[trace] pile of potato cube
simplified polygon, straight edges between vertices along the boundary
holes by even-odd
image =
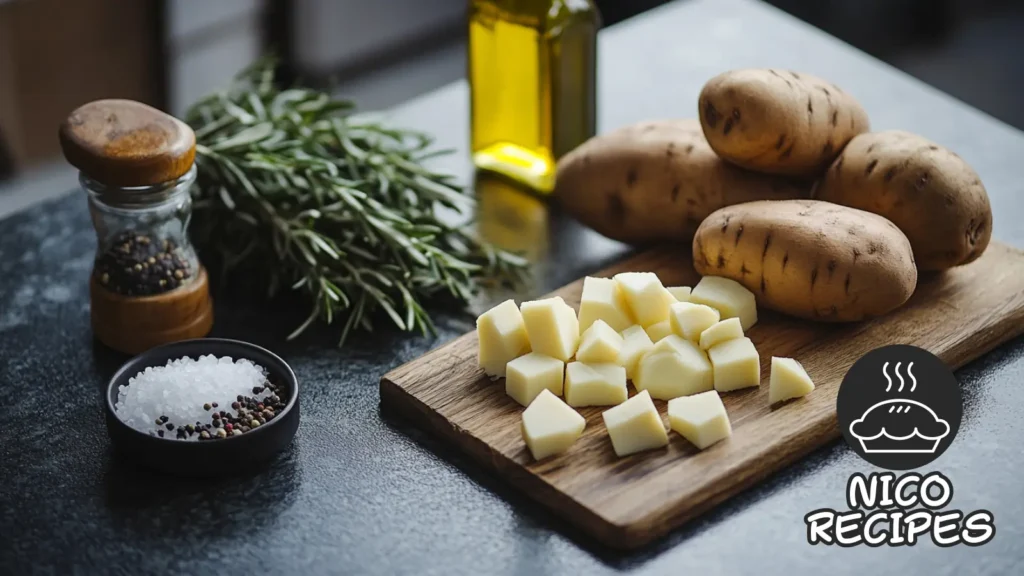
[[[760,355],[745,333],[758,321],[755,297],[749,290],[731,279],[706,276],[694,287],[664,287],[656,274],[649,272],[627,272],[609,278],[585,277],[579,313],[558,297],[515,304],[509,299],[478,317],[479,362],[487,376],[505,379],[506,394],[524,407],[522,426],[524,441],[536,460],[568,450],[584,431],[585,419],[574,409],[589,406],[612,406],[602,414],[614,450],[619,457],[668,445],[667,432],[653,400],[668,400],[669,427],[701,450],[730,436],[732,427],[719,393],[760,386]],[[769,398],[770,404],[806,395],[815,387],[802,366],[793,359],[772,357]],[[637,393],[630,398],[627,383],[631,382]]]

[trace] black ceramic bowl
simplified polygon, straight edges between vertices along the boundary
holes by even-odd
[[[105,405],[107,428],[112,441],[119,452],[133,461],[155,469],[179,475],[196,476],[210,476],[251,470],[265,464],[275,455],[289,446],[299,425],[299,389],[297,379],[289,365],[276,355],[262,347],[236,340],[205,338],[178,342],[153,348],[131,359],[113,376],[108,386]],[[118,418],[115,412],[119,386],[127,385],[130,379],[148,367],[164,366],[170,360],[187,356],[194,359],[207,354],[247,359],[266,369],[271,380],[285,385],[290,393],[285,409],[265,424],[242,435],[207,441],[182,441],[169,437],[163,438],[133,429]]]

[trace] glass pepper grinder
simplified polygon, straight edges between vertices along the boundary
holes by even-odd
[[[83,105],[71,113],[58,132],[65,159],[80,171],[80,182],[87,195],[92,220],[97,236],[97,251],[90,280],[91,322],[94,334],[104,345],[133,355],[160,344],[206,336],[212,327],[213,315],[206,271],[200,264],[187,234],[191,211],[190,189],[196,178],[194,133],[187,124],[154,108],[130,100],[100,100]]]

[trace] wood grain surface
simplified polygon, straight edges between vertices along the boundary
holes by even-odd
[[[911,344],[930,350],[956,369],[1024,330],[1024,252],[994,243],[977,262],[944,273],[923,276],[913,298],[895,313],[864,323],[840,325],[817,324],[760,310],[760,321],[747,332],[761,354],[762,386],[722,395],[733,426],[733,437],[700,452],[673,431],[667,448],[616,458],[600,415],[604,408],[583,408],[588,423],[583,435],[567,453],[534,463],[520,434],[521,407],[504,394],[504,379],[492,383],[477,366],[477,335],[473,331],[383,376],[380,385],[381,404],[444,438],[513,485],[610,547],[631,548],[642,546],[839,436],[834,402],[843,377],[852,364],[871,349],[890,344]],[[767,405],[770,356],[789,356],[800,360],[818,387],[809,396],[772,408]],[[666,285],[693,285],[697,278],[690,261],[667,251],[655,250],[639,254],[595,275],[608,276],[623,271],[655,271]],[[582,287],[581,279],[554,292],[577,308]],[[666,402],[655,401],[665,421]]]

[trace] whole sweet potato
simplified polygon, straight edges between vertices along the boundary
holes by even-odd
[[[809,195],[809,186],[795,184],[785,179],[742,170],[720,159],[709,147],[696,119],[643,122],[593,137],[562,158],[558,166],[555,194],[558,201],[568,213],[603,235],[626,243],[641,244],[661,240],[690,241],[698,225],[708,214],[722,207],[751,200],[805,198]]]
[[[815,178],[823,173],[843,148],[853,137],[870,129],[867,114],[856,100],[837,86],[817,77],[797,72],[769,69],[742,69],[723,73],[709,80],[702,89],[699,99],[699,115],[704,134],[712,148],[723,158],[743,167],[761,172]]]
[[[916,289],[917,273],[909,241],[895,225],[881,216],[844,206],[812,200],[760,201],[723,208],[710,215],[699,227],[693,242],[694,267],[703,275],[724,276],[740,282],[754,293],[760,305],[801,318],[838,322],[857,321],[885,314],[905,303]]]
[[[920,136],[900,131],[860,134],[850,142],[823,178],[816,193],[819,199],[849,206],[878,214],[892,221],[909,238],[917,265],[922,270],[942,270],[970,262],[979,257],[989,244],[992,228],[992,213],[987,193],[976,172],[956,154]]]

